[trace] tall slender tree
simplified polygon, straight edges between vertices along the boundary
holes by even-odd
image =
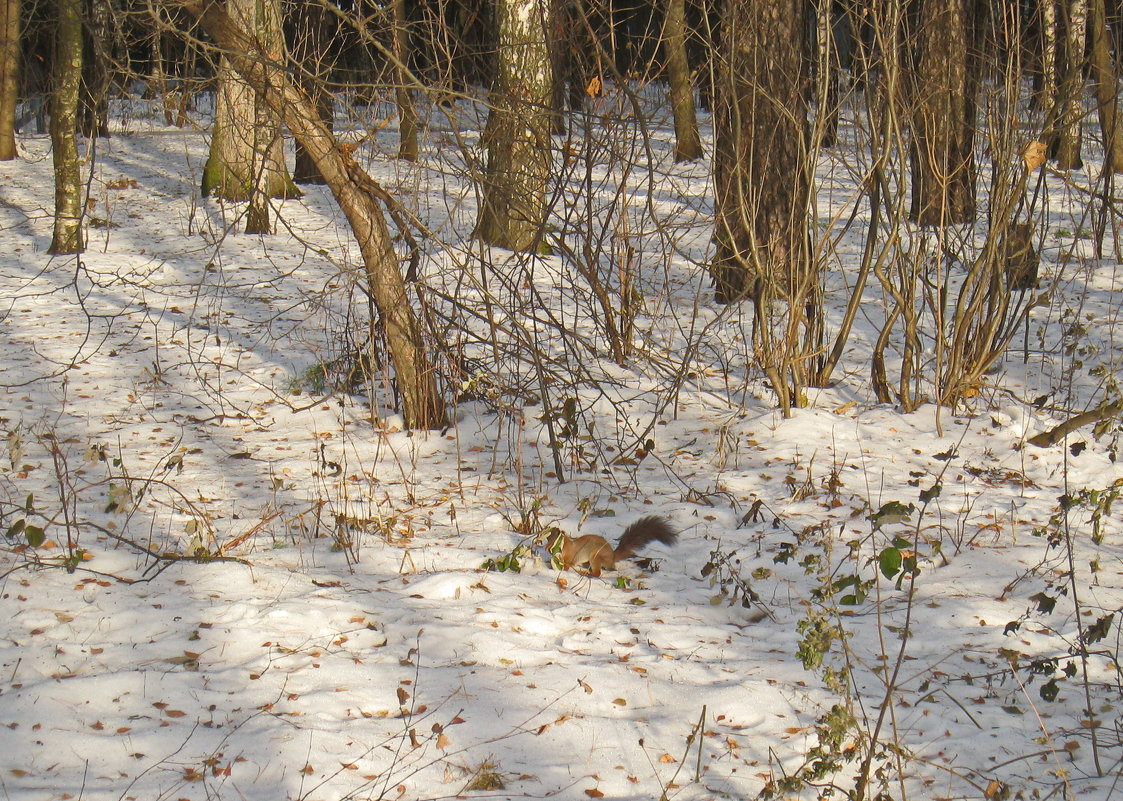
[[[1104,0],[1091,0],[1090,16],[1091,58],[1091,72],[1095,89],[1101,132],[1103,137],[1105,156],[1105,167],[1114,173],[1123,173],[1123,132],[1120,128],[1121,121],[1118,97],[1117,78],[1109,40],[1110,33]]]
[[[109,94],[111,81],[110,68],[112,60],[112,20],[113,10],[110,0],[86,0],[84,12],[84,46],[83,71],[80,96],[80,130],[87,137],[109,137]]]
[[[1085,55],[1087,24],[1087,0],[1068,0],[1065,6],[1063,51],[1064,65],[1055,105],[1056,135],[1053,152],[1058,168],[1063,170],[1078,169],[1083,163],[1081,155],[1083,108],[1082,102],[1086,60]]]
[[[82,227],[83,199],[77,143],[79,100],[82,67],[82,0],[56,0],[55,52],[50,124],[55,186],[54,230],[49,252],[53,254],[71,254],[81,252],[84,245]]]
[[[696,160],[704,154],[695,113],[694,91],[691,79],[686,47],[686,23],[685,0],[666,0],[663,43],[676,138],[674,153],[676,162]]]
[[[485,243],[518,251],[533,250],[541,239],[546,215],[546,187],[549,174],[552,119],[551,108],[551,72],[546,37],[547,0],[497,0],[495,10],[498,34],[497,73],[489,96],[490,111],[483,135],[488,154],[483,196],[474,233]]]
[[[18,97],[18,82],[20,59],[20,0],[0,0],[0,161],[17,158],[17,152],[15,136],[16,112]]]
[[[711,268],[719,300],[726,302],[757,296],[784,275],[804,269],[810,178],[806,168],[807,140],[804,61],[802,52],[804,13],[802,0],[726,0],[716,92],[714,173],[716,214],[715,229],[716,254]]]
[[[251,201],[246,223],[247,233],[267,233],[272,230],[268,199],[295,197],[300,195],[285,166],[280,118],[232,66],[228,55],[224,55],[220,62],[216,94],[214,123],[209,156],[203,171],[202,194],[233,201]],[[263,56],[278,64],[283,64],[284,43],[278,0],[228,0],[227,6],[230,16],[240,28],[254,32],[255,41],[259,42]]]
[[[398,158],[408,161],[416,161],[418,154],[418,118],[411,86],[412,81],[408,71],[410,37],[406,11],[405,0],[391,0],[392,52],[394,58],[393,71],[395,78],[395,94],[398,107],[399,125],[399,141]]]

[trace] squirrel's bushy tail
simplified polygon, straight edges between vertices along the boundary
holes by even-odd
[[[629,558],[653,541],[658,541],[667,545],[673,545],[677,539],[678,533],[670,524],[668,520],[660,516],[654,515],[641,518],[628,526],[621,538],[615,550],[615,559]]]

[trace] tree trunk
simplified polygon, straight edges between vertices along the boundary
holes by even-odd
[[[720,47],[726,61],[718,67],[714,116],[715,256],[711,269],[720,303],[758,295],[765,284],[775,283],[777,277],[802,269],[807,254],[805,250],[810,179],[807,170],[807,134],[802,52],[802,0],[727,0]]]
[[[474,234],[487,244],[518,251],[533,251],[541,240],[546,214],[546,187],[550,170],[551,124],[551,80],[549,56],[545,41],[546,0],[498,0],[495,10],[498,31],[497,73],[490,95],[491,107],[483,136],[488,152],[484,191]]]
[[[671,102],[673,111],[676,140],[674,156],[676,162],[691,161],[704,155],[695,114],[694,95],[686,49],[686,33],[685,0],[667,0],[666,5],[663,42]]]
[[[322,2],[313,1],[293,4],[290,16],[291,30],[291,57],[298,84],[313,99],[321,120],[330,130],[334,124],[334,99],[326,84],[334,67],[338,46],[333,40],[333,33],[339,28],[335,18]],[[298,184],[325,184],[316,167],[314,161],[301,145],[296,142],[293,181]]]
[[[722,62],[718,74],[714,113],[715,255],[711,268],[719,303],[750,297],[753,302],[753,359],[768,378],[784,414],[804,403],[803,389],[816,374],[823,355],[821,280],[810,250],[809,223],[813,213],[806,96],[805,0],[727,0],[722,25]]]
[[[974,147],[975,106],[973,77],[970,73],[968,32],[970,27],[969,4],[974,0],[921,0],[915,36],[918,43],[911,84],[913,89],[911,160],[912,180],[910,217],[921,225],[930,226],[972,222],[976,215]]]
[[[109,137],[108,106],[110,86],[111,15],[113,11],[108,0],[88,0],[86,7],[87,18],[84,30],[85,54],[80,97],[80,131],[87,137]]]
[[[15,140],[16,111],[18,99],[18,81],[20,58],[20,0],[0,0],[0,161],[15,159],[18,155]]]
[[[251,201],[251,211],[247,219],[247,232],[265,232],[271,229],[268,219],[268,198],[299,197],[300,193],[286,170],[280,119],[275,111],[271,110],[231,65],[229,56],[224,54],[220,63],[216,93],[214,126],[209,156],[203,171],[202,194],[232,201]],[[254,41],[260,43],[262,57],[277,65],[283,64],[284,45],[277,0],[228,0],[229,16],[241,30],[254,31]],[[263,193],[262,197],[253,198],[255,193]]]
[[[1064,170],[1079,169],[1083,164],[1081,156],[1081,131],[1083,114],[1082,101],[1084,77],[1087,12],[1086,0],[1071,0],[1066,10],[1064,49],[1064,72],[1057,99],[1057,133],[1054,156],[1058,168]]]
[[[82,39],[81,0],[56,0],[57,21],[56,28],[53,92],[51,102],[50,130],[55,182],[55,207],[53,236],[49,251],[53,254],[72,254],[81,252],[84,246],[81,223],[83,210],[82,189],[77,141],[79,98],[82,69]]]
[[[1057,66],[1058,54],[1056,0],[1037,0],[1039,49],[1037,54],[1039,59],[1038,68],[1035,72],[1033,98],[1035,107],[1049,115],[1053,115],[1057,96]]]
[[[420,332],[379,203],[380,187],[341,150],[332,132],[319,119],[312,99],[293,85],[282,66],[264,56],[264,48],[226,13],[220,0],[203,0],[185,5],[220,48],[226,51],[230,67],[238,72],[275,114],[281,118],[311,156],[344,213],[358,242],[367,275],[368,291],[381,317],[400,396],[405,424],[412,428],[441,428],[448,422],[431,365],[427,361]]]
[[[408,161],[416,161],[418,156],[418,119],[413,97],[410,78],[407,74],[409,31],[407,27],[407,18],[404,0],[392,0],[392,52],[396,60],[393,71],[395,78],[395,92],[399,116],[399,141],[398,158]]]
[[[836,142],[839,116],[839,96],[840,66],[837,44],[835,40],[832,16],[832,3],[828,0],[818,0],[816,10],[816,69],[815,96],[818,109],[817,122],[819,141],[823,147],[833,147]]]
[[[1091,63],[1105,156],[1105,168],[1114,173],[1123,173],[1123,133],[1120,129],[1120,112],[1118,103],[1117,80],[1110,48],[1109,33],[1104,0],[1092,0],[1090,21],[1092,41]]]

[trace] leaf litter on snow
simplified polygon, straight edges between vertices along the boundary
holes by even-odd
[[[9,622],[0,645],[0,737],[8,798],[425,798],[484,791],[504,797],[743,798],[804,765],[840,695],[805,664],[840,653],[817,611],[825,585],[854,600],[840,609],[855,691],[868,717],[844,736],[844,750],[872,725],[903,642],[902,670],[894,676],[892,736],[908,753],[922,795],[940,787],[1032,790],[1072,780],[1087,797],[1110,797],[1111,782],[1094,780],[1088,727],[1111,730],[1118,677],[1100,663],[1090,666],[1096,719],[1089,722],[1077,683],[1065,680],[1077,601],[1089,624],[1121,606],[1117,516],[1107,514],[1100,543],[1079,542],[1079,559],[1098,567],[1078,600],[1065,589],[1066,566],[1046,546],[1061,494],[1109,486],[1123,475],[1103,445],[1088,438],[1085,451],[1025,448],[1025,439],[1056,422],[1020,399],[1049,393],[1059,377],[1007,364],[1008,392],[963,417],[925,407],[910,416],[874,403],[857,379],[811,393],[810,406],[781,419],[763,383],[734,401],[726,390],[735,363],[699,365],[671,406],[655,402],[673,371],[659,352],[676,353],[684,340],[668,314],[692,309],[704,282],[685,258],[670,261],[664,309],[640,320],[653,371],[604,365],[600,396],[581,398],[606,425],[651,432],[654,454],[603,458],[604,470],[558,483],[546,425],[530,400],[516,433],[478,402],[466,401],[448,432],[407,432],[349,392],[330,368],[360,341],[334,342],[329,332],[360,329],[342,276],[358,259],[340,215],[318,188],[278,209],[290,229],[266,239],[237,234],[237,210],[195,198],[204,137],[171,129],[119,133],[94,168],[110,199],[75,282],[74,260],[46,258],[45,188],[52,183],[44,139],[26,138],[19,169],[6,167],[0,294],[8,299],[0,347],[6,375],[0,421],[8,438],[5,519],[49,522],[36,548],[7,543],[0,609]],[[628,584],[556,571],[530,551],[517,572],[481,572],[480,565],[527,544],[526,512],[542,523],[616,539],[628,521],[663,513],[683,535],[675,550],[653,548],[655,572],[624,566]],[[686,168],[667,179],[676,189],[655,205],[667,218],[700,228],[687,247],[705,252],[706,170]],[[375,174],[439,197],[450,177],[429,165],[397,167],[386,157],[391,141],[371,144]],[[474,201],[464,188],[456,203],[422,209],[433,229],[463,231]],[[1086,303],[1108,320],[1119,266],[1101,262]],[[714,307],[697,310],[732,352],[746,347]],[[463,278],[437,253],[426,267],[434,284]],[[556,292],[558,260],[544,259],[534,289]],[[919,568],[911,606],[900,579],[907,564]],[[1089,342],[1107,353],[1114,333],[1088,327]],[[590,322],[571,305],[566,316],[580,335]],[[56,509],[61,487],[73,525]],[[857,259],[856,238],[839,244]]]

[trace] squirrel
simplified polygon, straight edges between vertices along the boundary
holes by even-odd
[[[602,569],[615,570],[617,561],[633,556],[653,541],[658,541],[669,546],[676,542],[678,534],[665,518],[653,515],[641,518],[627,527],[614,550],[605,538],[595,534],[571,537],[560,531],[556,530],[547,537],[546,543],[548,550],[559,558],[564,570],[587,564],[589,576],[599,577]]]

